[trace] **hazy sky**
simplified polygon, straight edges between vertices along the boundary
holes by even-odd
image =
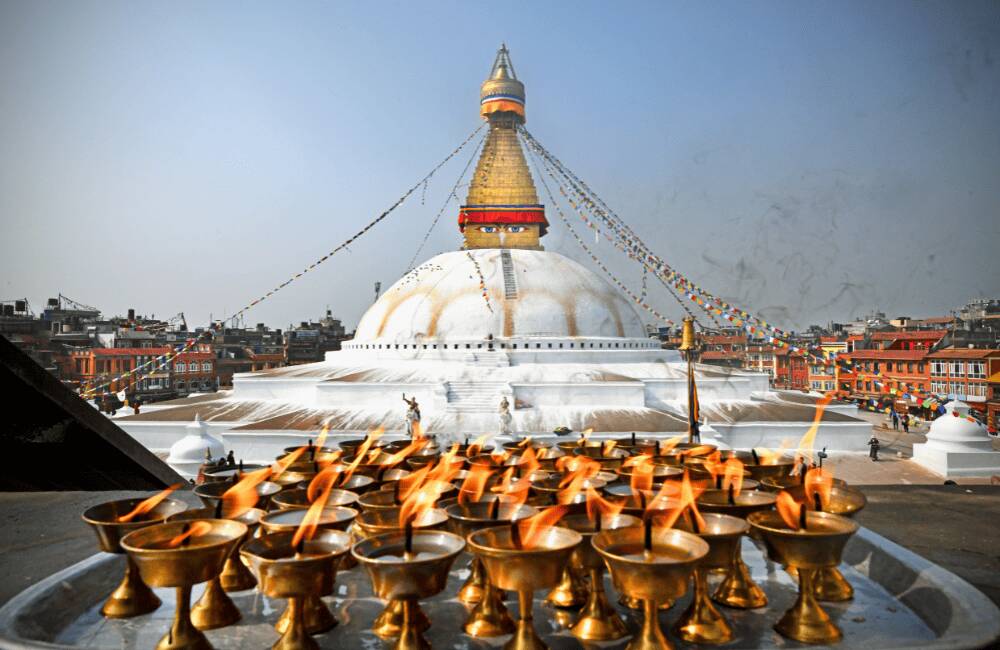
[[[976,296],[1000,296],[1000,4],[993,2],[898,2],[470,3],[40,2],[0,2],[0,299],[27,296],[37,309],[58,291],[115,315],[130,307],[162,317],[184,310],[192,327],[233,311],[331,249],[392,203],[478,125],[478,91],[500,42],[506,41],[527,91],[528,129],[616,209],[667,261],[708,288],[789,328],[857,316],[874,308],[916,316],[942,314]],[[467,159],[463,155],[369,235],[246,316],[276,326],[320,316],[327,305],[352,328],[371,300],[376,279],[387,287],[401,275]],[[420,257],[457,248],[457,204],[451,202]],[[588,262],[553,214],[546,248]],[[639,272],[604,243],[596,249],[637,289]],[[655,303],[673,316],[680,313],[667,293],[650,289]]]

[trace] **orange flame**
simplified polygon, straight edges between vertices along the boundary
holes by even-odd
[[[585,446],[593,430],[592,428],[587,428],[581,432],[580,439],[579,437],[578,443],[581,447]]]
[[[804,480],[804,490],[806,501],[806,507],[810,507],[817,510],[825,510],[829,505],[831,495],[833,486],[833,475],[825,469],[817,467],[807,471]]]
[[[557,460],[557,468],[561,467],[564,474],[559,484],[559,488],[564,488],[575,481],[588,479],[594,477],[601,470],[601,464],[597,461],[585,456],[575,456],[573,457],[562,457],[558,460],[570,459],[565,462],[560,464]]]
[[[211,531],[212,527],[208,522],[202,521],[194,521],[185,526],[185,531],[166,542],[166,548],[174,548],[178,547],[188,539],[203,535]]]
[[[306,447],[304,446],[298,448],[281,459],[272,464],[270,468],[270,476],[276,478],[286,471],[288,467],[298,460],[299,457],[306,451]]]
[[[638,455],[626,458],[623,462],[623,467],[627,468],[639,465],[644,465],[648,464],[651,468],[653,464],[651,453],[643,453]]]
[[[502,476],[501,483],[493,488],[492,491],[510,498],[504,500],[515,505],[520,505],[526,502],[528,497],[530,485],[530,481],[526,479],[518,481],[514,481],[514,472],[515,468],[512,466],[505,471]]]
[[[404,528],[408,522],[415,527],[424,514],[433,508],[448,484],[435,481],[428,482],[405,498],[400,508],[399,519],[399,527]]]
[[[763,448],[754,448],[752,451],[756,453],[759,465],[774,465],[779,464],[782,456],[782,449],[774,450]]]
[[[631,490],[633,494],[646,493],[651,492],[653,485],[653,480],[654,466],[652,462],[635,464],[632,468],[632,473],[630,483]]]
[[[266,467],[245,474],[241,480],[226,490],[222,495],[223,513],[225,517],[237,517],[256,505],[259,498],[257,490],[258,485],[269,478],[272,472],[272,467]]]
[[[436,463],[432,464],[432,468],[427,478],[427,481],[436,481],[442,483],[450,483],[455,477],[461,469],[464,461],[456,458],[457,446],[452,450],[440,457]]]
[[[380,427],[368,433],[362,443],[358,448],[354,459],[347,467],[344,472],[342,477],[341,484],[345,483],[349,480],[368,452],[371,447],[383,434],[383,429]]]
[[[399,500],[404,501],[416,491],[420,489],[425,483],[432,469],[432,464],[428,464],[412,472],[408,475],[399,479],[396,483],[398,490]]]
[[[122,523],[126,523],[131,521],[136,517],[150,511],[170,495],[174,491],[181,487],[183,483],[178,483],[170,486],[161,492],[146,499],[141,502],[130,512],[117,518],[117,522]]]
[[[530,517],[519,520],[511,526],[517,526],[522,548],[527,549],[535,548],[543,535],[559,521],[568,511],[568,506],[558,505],[546,509]]]
[[[586,493],[586,511],[589,520],[595,521],[597,517],[607,517],[612,518],[620,514],[627,501],[623,500],[616,502],[612,502],[605,499],[593,488],[589,486]]]
[[[566,486],[556,493],[556,502],[559,504],[572,504],[577,496],[583,489],[587,478],[581,471],[572,475],[568,483],[564,480],[560,482],[560,486]]]
[[[701,456],[713,451],[713,447],[708,445],[702,445],[694,447],[682,451],[681,456],[692,457]]]
[[[739,496],[743,484],[745,468],[743,463],[732,454],[723,465],[723,477],[722,488],[728,490],[731,488],[734,496]]]
[[[675,436],[659,443],[657,453],[660,455],[667,455],[683,441],[683,436]]]
[[[465,455],[470,458],[480,454],[482,450],[489,438],[489,434],[485,434],[475,439],[468,447]]]
[[[470,501],[474,503],[479,501],[485,491],[487,482],[494,473],[493,469],[485,465],[472,465],[469,470],[461,486],[458,497],[458,502],[461,504]]]
[[[806,506],[798,504],[790,494],[784,490],[778,493],[776,501],[776,506],[777,510],[785,524],[791,529],[796,530],[800,529],[800,518],[805,507]]]
[[[517,443],[517,447],[523,449],[531,447],[532,438],[530,436],[526,436],[523,440]]]
[[[414,438],[409,444],[397,452],[387,457],[381,464],[384,467],[389,468],[393,467],[404,460],[411,455],[422,449],[426,444],[425,440]]]
[[[601,451],[601,456],[605,458],[610,457],[614,450],[617,445],[617,440],[606,440],[602,442]]]
[[[424,436],[423,432],[422,427],[419,421],[412,421],[412,433],[411,438],[414,440],[422,439]]]
[[[529,476],[541,467],[540,463],[537,459],[537,455],[535,449],[530,447],[523,451],[520,457],[518,464],[522,476]]]
[[[328,424],[324,424],[314,444],[315,448],[322,449],[325,445],[328,435],[329,430],[330,428]]]
[[[328,501],[333,484],[332,479],[326,483],[325,488],[320,496],[311,503],[292,539],[292,547],[298,552],[304,542],[312,539],[316,532],[324,509]]]
[[[685,470],[681,484],[676,507],[668,511],[666,515],[658,519],[656,523],[660,527],[671,528],[679,517],[688,510],[693,518],[696,530],[704,530],[706,525],[704,520],[697,508],[696,501],[698,497],[704,491],[704,487],[696,487],[690,482],[689,472]],[[644,515],[648,517],[662,511],[669,498],[665,489],[671,482],[667,481],[659,494],[650,502]]]
[[[826,407],[832,401],[834,394],[831,392],[819,399],[816,404],[813,421],[810,427],[799,442],[798,449],[795,456],[795,465],[797,466],[806,460],[811,465],[814,461],[813,452],[815,445],[815,439]]]

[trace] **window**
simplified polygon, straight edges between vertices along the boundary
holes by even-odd
[[[917,370],[918,374],[923,374],[925,365],[922,361],[917,364]]]
[[[966,393],[968,397],[977,397],[986,398],[986,385],[982,383],[971,383],[971,381],[968,385],[967,393]]]
[[[205,372],[210,372],[211,370],[211,363],[209,362],[203,362],[202,365],[202,371]]]
[[[952,382],[950,385],[950,391],[948,392],[958,395],[964,395],[966,391],[966,386],[964,383],[956,382]]]
[[[828,391],[833,390],[834,386],[832,381],[828,381],[824,383],[824,389]]]
[[[939,381],[931,381],[931,392],[937,394],[943,394],[947,393],[947,383]]]
[[[946,364],[944,361],[934,360],[931,363],[931,376],[945,376],[947,373],[946,368]]]
[[[185,388],[185,383],[183,382],[177,382],[175,386],[178,391],[183,391]]]
[[[892,372],[893,370],[893,364],[890,360],[890,362],[886,362],[886,372]]]
[[[958,361],[951,361],[950,364],[950,372],[952,376],[960,376],[964,374],[964,362]]]
[[[183,362],[177,362],[175,365],[175,372],[181,373],[186,372],[186,364]]]
[[[968,378],[985,378],[985,363],[982,361],[970,361],[968,364]]]

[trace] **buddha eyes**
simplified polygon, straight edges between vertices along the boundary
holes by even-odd
[[[484,233],[491,234],[499,232],[502,228],[495,226],[480,226],[480,231]],[[510,233],[518,233],[522,232],[526,230],[526,226],[507,226],[504,230]]]

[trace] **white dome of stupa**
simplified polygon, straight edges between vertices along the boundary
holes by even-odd
[[[916,443],[913,447],[913,460],[946,477],[989,476],[1000,472],[1000,452],[993,450],[992,442],[984,426],[969,416],[970,406],[963,402],[955,400],[944,405],[945,413],[932,422],[925,443]]]
[[[208,434],[208,427],[198,414],[195,414],[194,420],[185,427],[185,435],[174,443],[171,447],[166,462],[180,474],[186,478],[192,478],[198,475],[198,469],[206,460],[207,456],[214,460],[225,456],[224,447],[222,441]]]
[[[554,252],[517,249],[474,249],[440,254],[408,272],[377,300],[359,322],[353,343],[358,344],[375,341],[408,342],[424,340],[483,339],[491,334],[498,339],[530,337],[587,337],[647,338],[642,322],[634,307],[609,283],[571,259]]]
[[[984,449],[990,449],[991,442],[986,429],[969,415],[970,406],[963,402],[955,400],[947,403],[944,407],[945,413],[932,422],[927,437],[929,441],[935,441],[938,446],[952,444],[965,450],[970,443],[977,443]]]

